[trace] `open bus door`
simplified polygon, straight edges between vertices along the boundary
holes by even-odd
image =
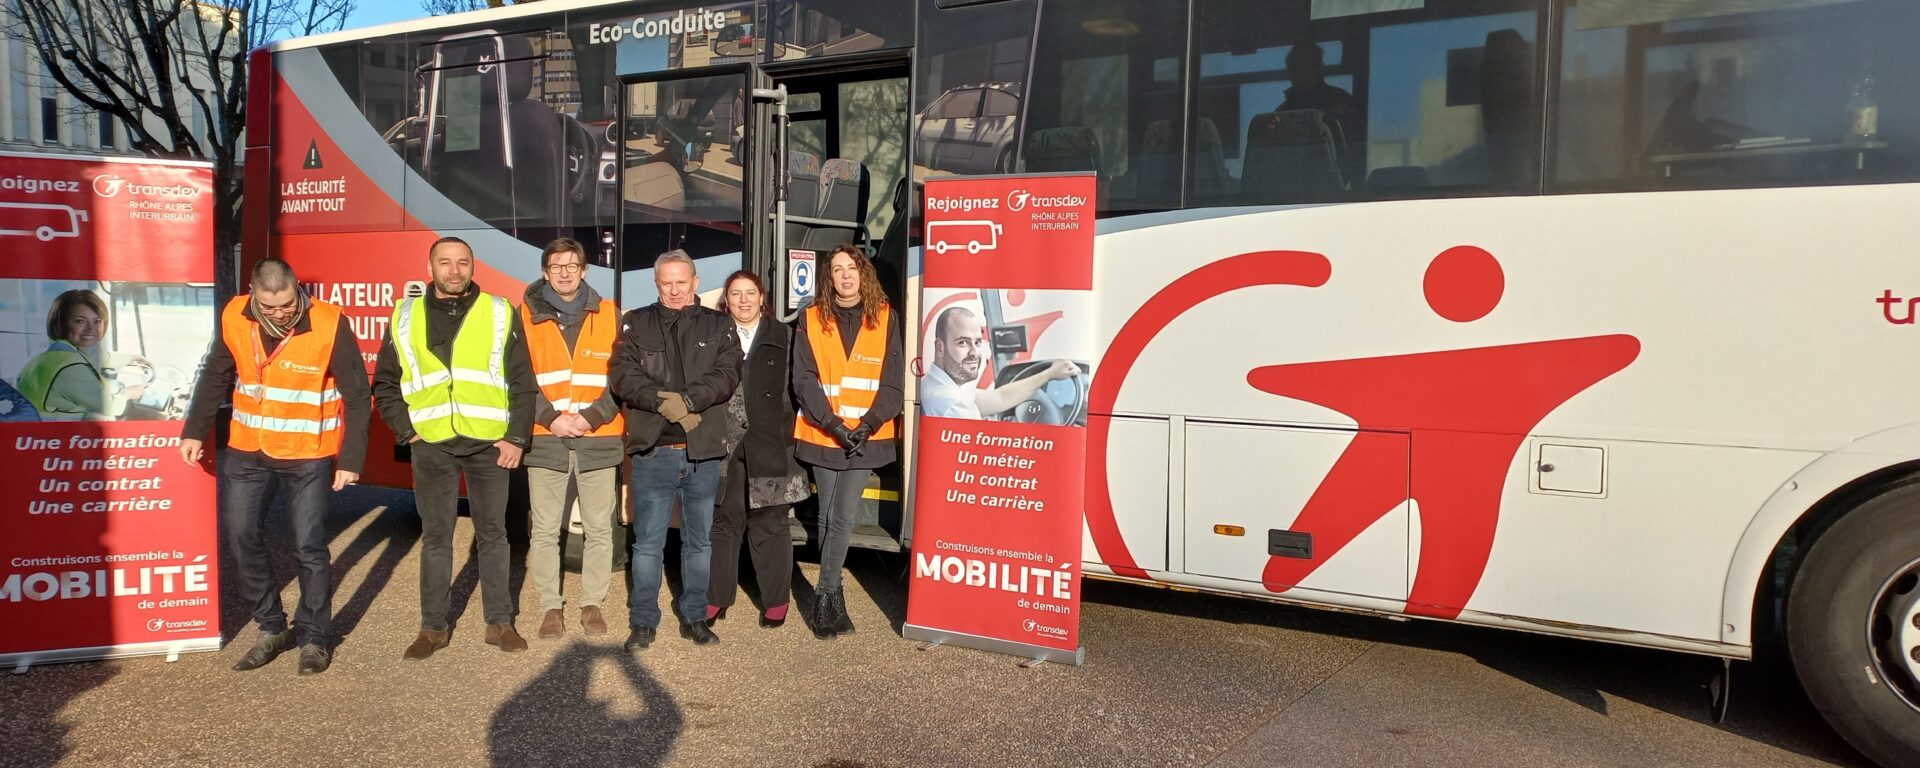
[[[909,65],[903,53],[897,53],[770,66],[752,93],[756,120],[771,144],[753,156],[762,167],[751,190],[758,195],[751,210],[765,213],[754,223],[751,267],[763,275],[769,288],[769,309],[784,321],[793,321],[810,300],[818,276],[808,286],[793,282],[794,255],[812,259],[815,276],[826,274],[826,255],[843,244],[858,244],[872,257],[884,289],[903,320],[908,359],[915,355],[917,294],[909,286],[907,234],[910,230],[908,166]],[[899,552],[907,524],[902,501],[912,441],[912,414],[903,414],[901,461],[876,472],[867,489],[853,535],[853,546]],[[812,541],[819,529],[815,505],[809,502],[797,506],[793,530],[795,542]]]

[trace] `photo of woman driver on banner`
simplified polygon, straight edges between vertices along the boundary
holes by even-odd
[[[950,302],[925,323],[932,340],[932,358],[919,384],[922,411],[925,416],[1078,426],[1086,422],[1085,396],[1090,377],[1085,365],[1064,359],[1015,361],[1018,352],[1031,350],[1039,339],[1026,338],[1029,326],[1016,321],[992,324],[993,335],[1011,338],[1021,350],[996,350],[988,334],[990,320],[998,319],[1001,311],[1001,292],[992,288],[977,291],[982,300]],[[980,381],[984,374],[994,377],[990,382]],[[944,302],[928,299],[936,308]]]
[[[4,329],[22,335],[44,335],[49,345],[26,361],[0,359],[0,371],[18,371],[11,383],[39,421],[124,421],[177,420],[183,417],[192,386],[191,365],[164,365],[149,356],[184,362],[190,354],[183,345],[206,340],[212,332],[183,332],[167,322],[192,309],[179,297],[202,288],[180,284],[113,284],[114,295],[127,295],[134,303],[134,325],[122,329],[117,340],[109,301],[92,287],[63,290],[49,300],[35,299],[73,281],[20,281],[27,297],[14,321],[25,327]],[[170,295],[165,289],[173,289],[174,305],[151,299]],[[44,328],[39,325],[38,304],[45,300]],[[135,351],[120,346],[130,335]],[[144,311],[147,320],[137,322]]]

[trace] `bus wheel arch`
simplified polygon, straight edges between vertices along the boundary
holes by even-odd
[[[1755,643],[1788,658],[1810,700],[1838,733],[1859,750],[1883,765],[1920,765],[1920,656],[1920,648],[1904,647],[1920,643],[1920,625],[1902,628],[1895,621],[1913,622],[1920,611],[1920,527],[1911,523],[1920,513],[1920,465],[1908,461],[1860,477],[1827,494],[1781,536],[1758,587],[1753,607]]]

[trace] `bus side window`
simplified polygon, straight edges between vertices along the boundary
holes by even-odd
[[[1911,39],[1920,29],[1920,4],[1896,0],[1822,4],[1780,3],[1777,10],[1734,13],[1723,3],[1674,4],[1647,8],[1595,2],[1573,4],[1564,11],[1551,189],[1574,191],[1816,185],[1914,179],[1915,120],[1920,118],[1920,62],[1908,53]]]
[[[1537,49],[1540,0],[1431,0],[1414,9],[1398,3],[1330,5],[1302,0],[1196,0],[1198,75],[1187,167],[1189,204],[1268,204],[1407,197],[1437,197],[1538,191],[1541,120]]]

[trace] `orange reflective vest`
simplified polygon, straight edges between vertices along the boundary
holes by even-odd
[[[250,299],[244,294],[231,300],[222,314],[222,338],[235,362],[236,374],[229,448],[260,453],[279,460],[316,459],[337,456],[344,431],[341,399],[330,366],[342,314],[339,307],[313,300],[308,311],[310,331],[289,336],[269,356],[259,324],[245,313]]]
[[[520,309],[537,384],[553,409],[561,413],[581,413],[597,401],[609,385],[609,366],[620,329],[620,315],[612,301],[602,299],[596,312],[585,313],[581,330],[574,349],[569,349],[558,321],[534,322],[531,311],[523,304]],[[624,435],[624,416],[617,414],[614,418],[586,435],[590,437],[619,437]],[[535,436],[551,436],[552,432],[536,422],[534,429]]]
[[[861,417],[865,415],[877,396],[887,347],[891,307],[882,307],[878,313],[876,330],[861,328],[855,339],[852,355],[844,354],[845,346],[836,334],[826,333],[836,322],[820,303],[815,303],[806,313],[809,326],[808,338],[829,405],[849,428],[857,428]],[[796,417],[795,439],[830,448],[840,447],[830,434],[815,427],[803,413]],[[894,424],[890,419],[872,435],[872,439],[891,439],[894,435]]]

